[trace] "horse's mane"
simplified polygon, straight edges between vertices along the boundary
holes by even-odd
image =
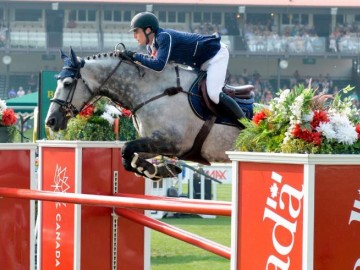
[[[122,51],[109,51],[111,52],[106,52],[95,54],[94,55],[85,57],[85,59],[90,60],[94,60],[107,57],[112,57],[121,58],[123,60],[127,60],[121,52]]]
[[[177,69],[174,69],[175,65],[179,67],[187,73],[196,75],[200,74],[198,70],[188,69],[187,67],[174,63],[167,63],[165,69],[161,72],[156,71],[142,65],[141,63],[135,62],[131,60],[119,50],[112,51],[100,53],[85,57],[84,59],[89,60],[112,59],[117,59],[121,62],[118,65],[120,66],[122,62],[127,64],[135,68],[139,77],[140,78],[144,77],[146,73],[150,73],[152,78],[156,79],[160,79],[166,77],[170,77],[163,74],[171,74],[176,71],[174,74],[174,82],[178,73]],[[117,67],[114,68],[117,69]]]
[[[123,62],[135,67],[136,68],[138,73],[140,77],[144,76],[144,72],[143,70],[145,67],[140,64],[137,63],[128,58],[126,55],[119,50],[115,50],[113,51],[100,53],[85,57],[85,59],[90,60],[95,60],[103,58],[115,58],[120,59],[120,63],[118,65],[119,65]],[[118,66],[115,68],[116,70]]]
[[[138,67],[139,68],[145,68],[151,71],[153,71],[153,70],[144,66],[139,63],[129,60],[122,52],[118,50],[113,50],[115,51],[104,52],[92,55],[93,56],[86,56],[85,59],[88,60],[95,60],[108,57],[113,58],[118,58],[128,63]],[[167,63],[166,66],[169,67],[178,66],[183,69],[189,72],[194,72],[195,70],[188,69],[184,66],[178,64],[172,63]]]

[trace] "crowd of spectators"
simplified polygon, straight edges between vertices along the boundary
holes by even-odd
[[[338,24],[331,33],[329,39],[329,50],[332,52],[353,52],[360,53],[360,28],[359,24],[355,23],[346,25]]]
[[[192,32],[205,35],[210,35],[216,32],[222,35],[227,35],[228,33],[228,32],[227,28],[221,25],[209,23],[210,22],[204,22],[206,23],[202,23],[196,26],[192,29]]]
[[[279,32],[275,30],[268,24],[255,24],[248,22],[244,25],[244,36],[247,43],[247,50],[254,52],[288,52],[292,53],[324,51],[325,49],[325,39],[318,36],[314,28],[309,25],[296,24],[292,26],[286,26]]]
[[[274,90],[269,80],[266,80],[262,78],[259,72],[255,71],[251,74],[249,74],[246,68],[244,68],[241,74],[236,75],[230,74],[229,77],[228,82],[229,84],[234,86],[250,84],[254,86],[254,94],[255,94],[254,98],[255,102],[265,104],[269,104],[270,100],[273,99],[274,95]]]
[[[247,49],[252,52],[278,52],[301,53],[323,52],[327,51],[334,52],[339,52],[360,53],[360,28],[359,23],[354,23],[347,25],[338,24],[328,37],[319,37],[314,27],[307,25],[297,24],[290,26],[283,26],[280,31],[273,29],[272,25],[266,24],[246,22],[242,32],[247,44]]]

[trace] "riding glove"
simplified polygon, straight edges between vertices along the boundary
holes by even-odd
[[[135,52],[128,50],[123,50],[122,53],[125,57],[129,58],[129,60],[134,61],[134,56]]]

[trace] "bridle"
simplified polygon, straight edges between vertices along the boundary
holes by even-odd
[[[116,71],[120,66],[124,59],[130,61],[132,59],[128,59],[126,54],[121,54],[120,60],[114,68],[100,85],[96,91],[92,91],[86,82],[81,76],[80,70],[85,64],[85,60],[81,59],[81,61],[76,63],[76,67],[71,66],[67,67],[63,67],[63,70],[66,70],[70,72],[75,75],[71,76],[73,80],[71,88],[65,100],[63,100],[56,98],[51,99],[50,102],[54,102],[60,106],[60,110],[67,116],[74,117],[82,111],[86,107],[90,106],[102,97],[99,97],[92,101],[90,104],[85,102],[79,110],[72,104],[72,102],[75,92],[77,84],[79,79],[81,78],[87,90],[90,94],[92,98],[100,91]],[[125,44],[120,43],[115,46],[115,51],[117,51],[119,45],[122,45],[125,50]],[[57,79],[59,80],[61,77],[58,75]]]
[[[86,82],[82,79],[81,75],[80,70],[83,66],[85,64],[81,64],[77,65],[77,68],[69,67],[64,67],[63,69],[71,70],[74,71],[75,75],[73,76],[73,80],[71,88],[65,100],[63,100],[56,98],[51,99],[50,101],[55,103],[59,105],[60,106],[60,110],[71,117],[74,117],[82,111],[85,107],[90,106],[90,104],[84,103],[80,109],[78,110],[72,103],[72,102],[75,92],[79,78],[80,80],[81,78],[87,90],[93,98],[104,86],[120,66],[123,60],[121,58],[120,60],[114,68],[109,74],[106,78],[101,84],[97,90],[93,91],[90,88]],[[94,103],[98,100],[96,100],[91,103]]]
[[[80,70],[83,64],[79,64],[78,63],[77,68],[69,67],[64,67],[63,69],[74,72],[73,80],[71,88],[65,100],[63,100],[56,98],[51,99],[50,102],[54,102],[60,106],[60,111],[64,112],[66,116],[67,115],[71,115],[69,116],[74,117],[82,110],[79,111],[72,103],[73,98],[78,81],[81,77]],[[87,86],[87,88],[91,95],[93,95],[93,93]],[[59,74],[57,78],[58,80],[60,79]]]

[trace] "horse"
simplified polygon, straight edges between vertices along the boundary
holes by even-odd
[[[45,120],[47,126],[54,131],[66,128],[68,119],[79,113],[83,108],[97,97],[102,96],[108,97],[116,104],[131,111],[133,123],[139,135],[137,139],[126,142],[122,148],[123,167],[127,170],[151,179],[156,180],[166,177],[172,177],[181,172],[180,168],[173,163],[153,164],[147,160],[158,155],[207,164],[211,162],[231,162],[225,152],[231,149],[241,129],[237,123],[228,124],[220,123],[213,116],[203,120],[195,111],[189,97],[199,98],[199,94],[190,93],[190,89],[199,81],[199,71],[182,68],[170,62],[162,72],[156,72],[130,60],[117,48],[113,51],[80,58],[70,47],[70,57],[61,50],[61,57],[65,65],[57,76],[57,86]],[[250,109],[246,109],[248,114],[252,114],[252,106],[250,101]]]

